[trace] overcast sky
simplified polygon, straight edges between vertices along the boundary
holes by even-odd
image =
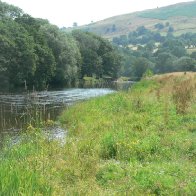
[[[24,12],[29,14],[34,17],[48,19],[52,24],[56,24],[60,27],[68,27],[72,26],[73,22],[77,22],[79,25],[88,24],[92,21],[96,22],[103,19],[117,15],[129,13],[142,10],[164,6],[181,2],[193,1],[191,0],[1,0],[3,1],[17,6],[23,9]]]

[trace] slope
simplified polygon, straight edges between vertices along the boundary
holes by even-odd
[[[76,27],[85,31],[93,32],[107,38],[117,37],[118,36],[127,34],[137,29],[138,27],[143,26],[153,31],[156,31],[155,25],[160,23],[164,25],[164,28],[159,32],[163,33],[167,33],[169,27],[174,28],[174,34],[179,35],[187,32],[191,32],[196,33],[196,1],[191,2],[181,3],[160,8],[148,10],[127,14],[116,16],[102,20],[97,22],[82,26]],[[67,31],[73,30],[73,28],[68,28]]]

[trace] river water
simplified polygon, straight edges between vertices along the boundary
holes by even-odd
[[[110,89],[104,88],[92,88],[88,89],[82,88],[83,89],[77,88],[72,89],[68,89],[57,91],[47,91],[27,93],[15,94],[0,94],[0,144],[4,139],[4,138],[8,136],[17,137],[20,133],[23,130],[30,124],[35,125],[40,123],[44,121],[51,120],[55,121],[62,111],[74,103],[94,97],[106,95],[114,92],[115,91]],[[51,129],[52,134],[57,137],[61,137],[62,131],[59,127],[55,127],[55,129]]]

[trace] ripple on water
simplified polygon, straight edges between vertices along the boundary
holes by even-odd
[[[59,91],[45,91],[28,93],[14,94],[0,94],[0,136],[13,135],[17,136],[21,129],[25,129],[28,124],[33,124],[50,119],[55,121],[60,114],[67,106],[71,105],[76,102],[88,99],[94,97],[106,95],[114,92],[114,90],[109,89],[105,88],[99,89],[100,88],[90,89],[75,88],[73,89],[67,89]],[[53,131],[50,129],[51,137],[58,138],[62,138],[66,135],[66,131],[62,130],[60,127],[56,127]]]

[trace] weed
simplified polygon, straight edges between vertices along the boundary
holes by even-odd
[[[164,105],[164,122],[167,126],[169,122],[169,100],[168,99],[170,98],[166,97],[165,96]]]
[[[177,114],[185,114],[187,111],[190,104],[190,102],[193,96],[193,88],[192,81],[190,78],[189,80],[185,80],[180,82],[179,84],[175,84],[175,86],[173,86],[173,93],[172,91],[173,98],[174,104],[175,102],[176,110]]]
[[[101,142],[101,157],[105,159],[108,159],[115,158],[117,154],[117,147],[115,139],[113,135],[114,134],[108,133],[110,134],[106,134],[103,138]]]

